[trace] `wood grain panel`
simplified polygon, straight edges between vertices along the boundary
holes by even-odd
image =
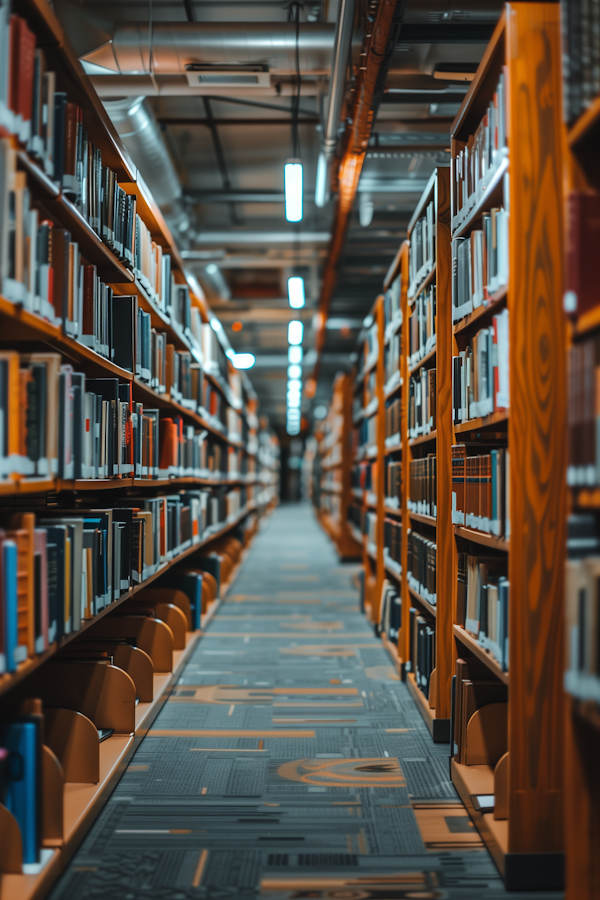
[[[436,634],[436,667],[437,671],[435,705],[437,719],[450,719],[450,689],[456,651],[452,632],[456,573],[456,546],[451,519],[452,479],[451,467],[452,423],[452,346],[451,274],[452,270],[450,233],[450,189],[449,168],[438,168],[436,186],[436,271],[437,351],[436,364],[437,480],[436,581],[437,603]]]
[[[510,594],[510,678],[509,745],[510,752],[509,851],[515,853],[557,852],[563,847],[561,806],[563,635],[563,578],[566,508],[565,473],[566,382],[565,373],[565,326],[561,308],[562,272],[561,138],[559,5],[540,3],[521,3],[507,6],[508,127],[510,162],[510,276],[509,280],[511,408],[509,430],[512,535],[509,562]]]
[[[409,456],[408,433],[408,354],[409,346],[408,339],[409,329],[408,306],[409,257],[410,243],[405,239],[400,249],[400,307],[403,318],[400,336],[400,375],[402,379],[400,417],[400,431],[402,470],[401,510],[402,520],[401,561],[402,568],[401,589],[401,606],[402,626],[399,649],[404,665],[409,661],[409,617],[410,601],[407,578],[407,547],[408,513],[407,503],[408,493],[408,464]]]

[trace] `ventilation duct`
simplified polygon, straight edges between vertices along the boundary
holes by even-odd
[[[189,226],[189,219],[182,202],[182,190],[181,185],[161,132],[151,110],[142,96],[113,101],[104,101],[104,106],[122,141],[142,175],[172,230],[179,235],[184,235]]]
[[[296,23],[269,22],[202,22],[154,22],[152,29],[152,51],[150,55],[149,30],[146,22],[117,23],[110,41],[85,54],[83,60],[121,74],[147,73],[151,71],[157,76],[170,75],[186,75],[188,68],[198,64],[234,70],[241,66],[256,65],[267,67],[270,73],[277,75],[295,73]],[[329,74],[334,43],[334,25],[325,23],[301,23],[299,41],[300,70],[305,75]]]

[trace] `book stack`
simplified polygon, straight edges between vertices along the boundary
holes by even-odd
[[[228,361],[214,328],[211,323],[202,323],[201,338],[204,368],[207,373],[221,379],[224,383],[228,383]],[[211,320],[212,323],[217,320]]]
[[[461,525],[508,539],[510,535],[509,474],[510,459],[508,449],[494,449],[483,455],[467,456],[467,445],[460,444],[452,446],[452,522],[456,525]]]
[[[566,581],[565,587],[566,607],[566,641],[567,655],[565,677],[565,688],[573,696],[584,701],[600,702],[600,541],[597,515],[593,513],[579,513],[570,515],[568,522]]]
[[[475,204],[482,191],[487,187],[490,177],[508,154],[506,123],[506,73],[504,69],[499,78],[496,90],[479,125],[452,161],[454,216],[469,212]]]
[[[375,321],[366,327],[365,336],[365,368],[369,368],[371,366],[377,361],[379,352],[378,324]]]
[[[400,377],[399,369],[401,346],[401,341],[400,332],[392,334],[386,344],[384,354],[385,378],[385,383],[384,392],[386,393],[399,385]]]
[[[436,658],[435,649],[436,635],[434,625],[429,623],[415,608],[411,607],[409,611],[409,640],[410,664],[407,669],[413,672],[418,687],[428,700],[430,696],[430,685],[432,673],[436,666]]]
[[[398,324],[401,318],[400,295],[400,284],[397,278],[385,293],[384,298],[384,318],[386,330],[388,326]]]
[[[562,0],[561,5],[561,22],[563,37],[563,83],[565,120],[572,125],[600,94],[600,48],[597,37],[600,32],[600,11],[595,3],[585,3],[580,0]]]
[[[397,645],[401,624],[401,598],[396,588],[388,581],[384,579],[382,590],[382,594],[380,607],[379,632],[387,637],[390,642]]]
[[[437,497],[436,458],[435,454],[428,454],[428,456],[422,459],[411,460],[409,468],[409,497],[407,501],[408,509],[414,513],[433,517],[437,517]]]
[[[436,605],[436,543],[424,537],[413,529],[408,532],[407,539],[407,579],[409,584],[419,595],[427,600],[432,605]]]
[[[399,574],[401,571],[401,552],[402,530],[402,524],[399,520],[386,517],[384,520],[384,558],[386,563],[390,561],[394,564],[393,567]]]
[[[377,549],[377,517],[376,513],[367,510],[364,517],[363,526],[363,532],[367,539],[367,549],[372,555],[376,555]]]
[[[386,474],[386,502],[393,506],[399,506],[402,492],[402,461],[387,461]]]
[[[399,441],[400,433],[400,419],[401,403],[400,399],[389,401],[386,402],[385,415],[385,432],[386,440],[396,437],[396,442]]]
[[[414,226],[411,236],[411,249],[409,267],[409,279],[408,298],[414,297],[420,285],[432,270],[436,257],[436,243],[435,239],[436,227],[434,201],[427,205],[425,214],[418,219]]]
[[[595,486],[600,485],[600,446],[598,421],[599,401],[598,373],[600,366],[600,336],[596,333],[574,344],[569,348],[568,391],[568,459],[567,480],[569,485],[574,487]]]
[[[411,376],[409,380],[408,399],[408,432],[411,439],[423,435],[429,434],[436,429],[436,368],[429,369],[422,367],[416,376]]]
[[[422,358],[426,356],[436,345],[436,289],[433,285],[427,289],[419,293],[415,301],[415,306],[409,322],[409,368],[416,366]]]
[[[378,414],[375,414],[361,422],[359,430],[359,447],[365,452],[372,447],[376,445],[377,441],[378,418]]]
[[[489,651],[505,672],[508,670],[508,657],[509,584],[506,574],[506,560],[501,557],[473,556],[460,552],[458,562],[457,624],[462,626],[477,639],[483,648]]]
[[[477,308],[488,306],[495,293],[505,289],[508,283],[508,212],[502,208],[493,208],[482,216],[482,228],[473,230],[468,237],[455,238],[452,242],[452,319],[456,322]]]
[[[483,417],[495,412],[508,409],[510,401],[509,388],[508,309],[494,316],[492,326],[479,330],[469,342],[466,349],[452,359],[453,417],[454,424],[459,424],[474,418]]]

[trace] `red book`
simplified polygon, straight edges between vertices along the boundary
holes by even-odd
[[[170,418],[164,418],[160,420],[160,457],[159,468],[165,470],[177,465],[178,437],[178,433],[177,424]]]
[[[594,307],[600,303],[600,283],[597,277],[596,266],[596,257],[600,241],[600,193],[572,191],[567,198],[567,227],[564,310],[571,315],[579,315]]]
[[[19,49],[18,56],[17,99],[17,109],[23,121],[30,124],[32,115],[33,85],[35,62],[36,39],[34,34],[28,27],[24,19],[18,19],[18,39]]]

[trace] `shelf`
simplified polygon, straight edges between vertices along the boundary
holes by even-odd
[[[420,514],[413,512],[409,508],[408,513],[409,517],[413,520],[432,527],[437,527],[437,518],[428,515]]]
[[[600,326],[600,304],[599,304],[579,316],[574,326],[574,337],[580,337],[584,336],[589,332],[598,329]]]
[[[86,492],[110,490],[119,490],[135,488],[149,488],[176,487],[180,485],[194,485],[210,487],[229,486],[248,486],[257,482],[248,482],[241,478],[212,479],[208,478],[198,478],[191,476],[158,479],[146,478],[129,478],[51,479],[22,479],[21,481],[0,483],[0,497],[19,496],[26,494],[34,494],[67,491]]]
[[[386,502],[387,498],[384,501],[384,511],[385,515],[389,515],[393,517],[401,519],[402,517],[402,511],[400,507],[388,506]]]
[[[408,443],[410,448],[412,447],[432,441],[435,441],[437,437],[437,429],[428,434],[417,436],[419,437],[409,439]]]
[[[428,363],[435,359],[436,355],[437,347],[437,343],[428,353],[411,368],[409,368],[409,376],[413,375],[417,371]]]
[[[587,137],[589,131],[597,127],[600,122],[600,96],[598,96],[584,113],[579,118],[573,126],[569,129],[567,138],[569,146],[576,149],[577,144]]]
[[[459,213],[452,220],[452,240],[461,237],[478,223],[482,215],[493,205],[494,201],[503,202],[503,193],[504,177],[509,171],[509,161],[508,156],[504,156],[489,177],[488,183],[466,215]]]
[[[479,832],[501,874],[504,875],[505,867],[505,857],[508,852],[508,820],[495,820],[492,813],[482,813],[474,808],[473,797],[479,795],[494,795],[494,771],[492,767],[487,765],[466,766],[458,763],[451,759],[451,775],[452,781],[475,826]],[[528,865],[525,861],[521,865]]]
[[[489,297],[487,306],[481,306],[469,313],[461,319],[454,323],[453,328],[453,334],[467,336],[475,332],[486,324],[500,309],[504,307],[508,293],[508,287],[504,286]]]
[[[415,676],[413,672],[408,672],[406,676],[406,683],[409,691],[435,743],[448,743],[450,734],[450,719],[437,719],[434,709],[433,711],[430,707],[428,701],[417,685]]]
[[[436,607],[431,604],[417,591],[409,584],[407,584],[408,590],[411,596],[433,617],[437,617],[437,611]]]
[[[471,635],[463,627],[453,624],[453,630],[454,636],[475,655],[478,659],[484,663],[497,678],[507,685],[509,684],[509,673],[504,671],[494,657],[480,644],[478,640]]]
[[[138,592],[142,590],[172,567],[220,537],[235,526],[250,512],[255,508],[251,502],[238,516],[234,521],[224,526],[217,532],[194,544],[182,553],[164,564],[154,573],[142,583],[136,584],[119,598],[106,606],[94,617],[81,623],[81,629],[63,637],[60,642],[55,642],[44,652],[22,662],[14,673],[7,673],[0,676],[0,695],[4,694],[33,672],[48,659],[81,634]]]
[[[476,418],[468,420],[462,423],[456,424],[454,427],[455,434],[462,434],[483,429],[494,425],[508,423],[509,415],[509,410],[499,410],[483,418]]]
[[[454,525],[454,533],[456,536],[487,547],[501,551],[508,552],[510,548],[510,542],[502,538],[466,527],[457,525]]]
[[[396,668],[396,671],[399,672],[402,661],[400,657],[397,644],[394,644],[385,634],[381,634],[381,640],[384,647],[390,656],[392,661]]]
[[[401,389],[403,383],[399,371],[389,378],[384,387],[384,400],[388,400]]]

